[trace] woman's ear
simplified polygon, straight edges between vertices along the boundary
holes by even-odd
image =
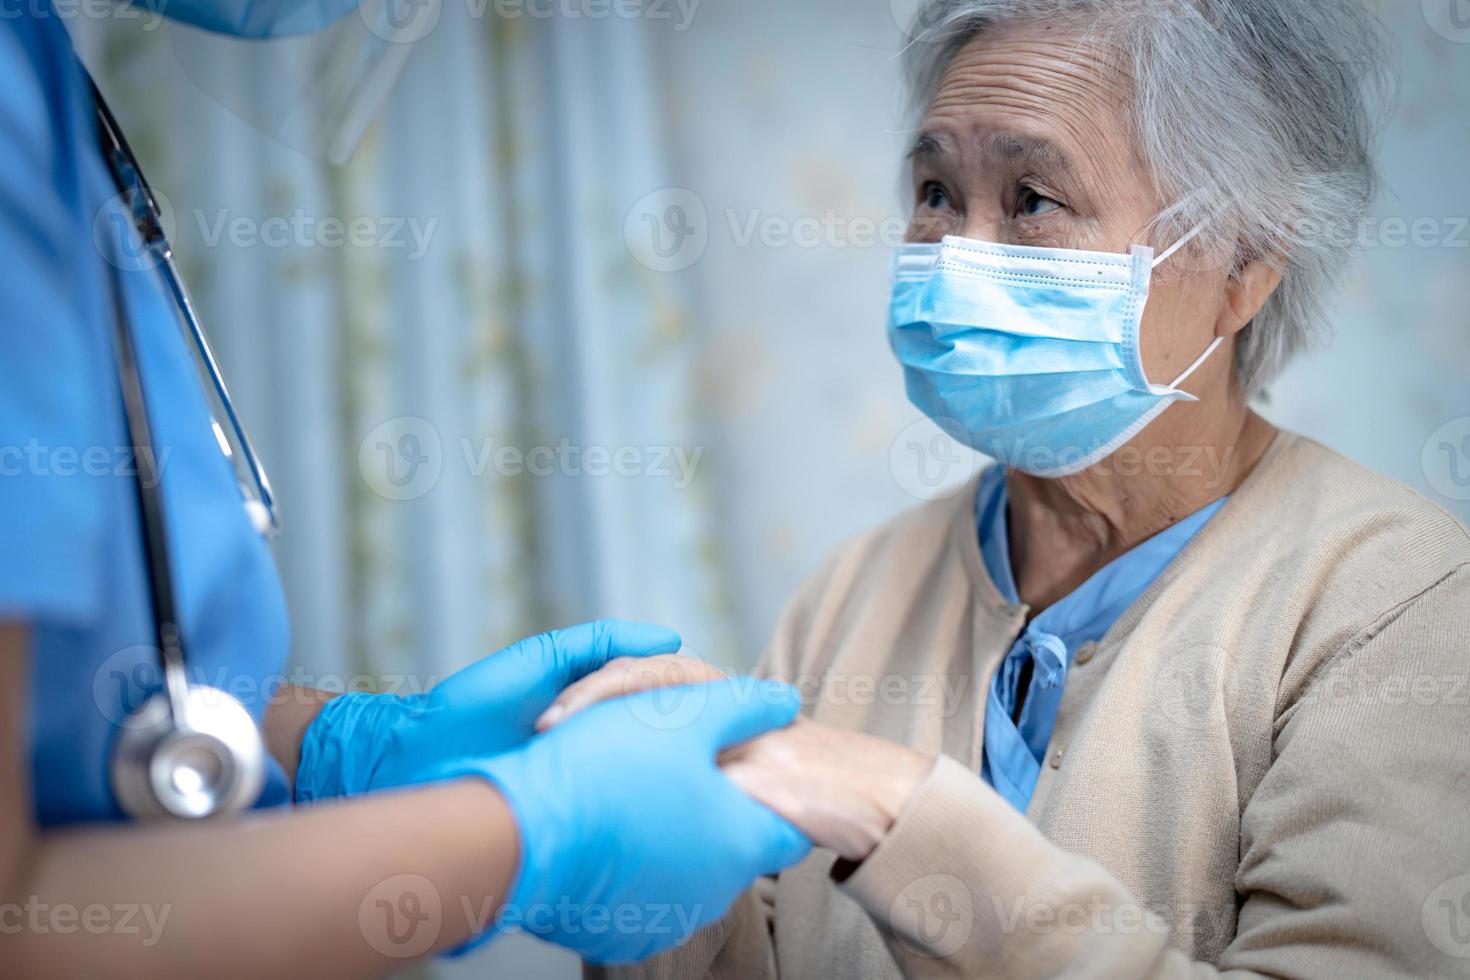
[[[1226,283],[1225,299],[1216,328],[1216,336],[1228,337],[1237,333],[1252,321],[1281,282],[1284,262],[1275,258],[1256,258],[1244,264]]]

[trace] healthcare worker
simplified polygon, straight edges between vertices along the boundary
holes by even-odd
[[[740,792],[715,764],[720,749],[790,722],[798,706],[790,687],[726,682],[693,689],[698,707],[669,724],[650,701],[610,702],[533,739],[533,721],[567,684],[614,657],[672,652],[680,638],[664,628],[609,620],[535,637],[493,654],[421,695],[326,694],[277,684],[288,649],[284,598],[260,528],[272,521],[264,474],[238,475],[245,439],[211,402],[165,268],[125,260],[146,253],[149,220],[115,220],[119,185],[136,179],[49,0],[0,20],[0,704],[0,973],[29,977],[371,976],[403,968],[404,957],[472,947],[511,922],[596,961],[631,961],[664,949],[718,916],[753,879],[801,859],[810,844],[790,825]],[[261,36],[279,25],[310,30],[351,7],[255,0],[170,0],[164,12],[214,30]],[[123,194],[125,217],[139,197]]]

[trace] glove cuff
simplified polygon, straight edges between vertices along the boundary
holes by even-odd
[[[348,692],[327,702],[304,734],[294,788],[294,801],[299,804],[360,794],[367,791],[382,754],[388,726],[404,712],[402,700],[394,695]]]

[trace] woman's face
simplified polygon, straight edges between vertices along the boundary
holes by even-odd
[[[1130,81],[1088,45],[1077,44],[1075,29],[1042,24],[977,36],[949,64],[912,149],[913,217],[907,234],[910,241],[931,242],[950,234],[1016,245],[1126,252],[1131,243],[1151,244],[1158,253],[1173,243],[1144,238],[1146,226],[1164,209],[1131,135],[1127,112]],[[1225,295],[1226,268],[1177,254],[1157,269],[1142,326],[1143,363],[1150,381],[1167,384],[1211,344]]]

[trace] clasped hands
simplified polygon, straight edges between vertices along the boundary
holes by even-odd
[[[848,862],[859,862],[865,859],[889,831],[901,810],[931,770],[933,759],[900,745],[869,735],[839,729],[806,719],[724,750],[719,756],[720,769],[740,788],[800,829],[814,844],[831,849]],[[545,731],[594,704],[652,689],[698,684],[724,679],[726,675],[710,664],[690,656],[672,653],[643,657],[621,657],[566,687],[535,723],[536,731]],[[745,687],[755,697],[756,683],[749,678]]]
[[[489,781],[510,807],[519,831],[520,865],[504,907],[527,916],[524,928],[599,963],[642,960],[688,937],[688,930],[599,928],[593,918],[621,910],[675,909],[690,932],[715,920],[757,876],[775,873],[803,858],[813,842],[832,848],[849,861],[861,861],[875,848],[929,769],[931,760],[890,742],[797,719],[800,698],[794,688],[778,682],[729,677],[697,659],[677,655],[679,635],[649,624],[604,621],[531,637],[478,661],[425,692],[408,695],[349,693],[326,702],[302,739],[294,796],[301,804],[468,777]],[[662,714],[666,686],[695,694],[698,711],[670,719]],[[699,860],[701,875],[687,874],[692,860]]]

